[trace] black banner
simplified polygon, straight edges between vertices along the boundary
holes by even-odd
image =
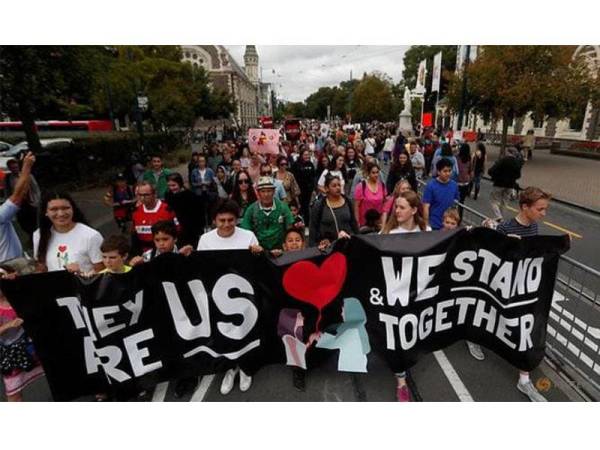
[[[90,393],[146,388],[165,380],[183,376],[215,373],[237,365],[251,374],[267,363],[281,362],[310,369],[314,347],[337,352],[339,371],[368,372],[369,353],[380,352],[395,373],[413,366],[422,354],[449,346],[457,340],[466,339],[484,345],[520,369],[533,370],[543,357],[547,319],[551,303],[559,255],[569,249],[569,238],[545,236],[523,239],[508,238],[486,228],[470,230],[376,236],[356,236],[348,241],[338,241],[332,251],[323,254],[314,249],[288,253],[278,258],[251,255],[247,250],[196,252],[188,257],[168,253],[123,275],[103,275],[87,281],[65,272],[27,275],[1,285],[31,336],[42,361],[55,400],[68,400]]]

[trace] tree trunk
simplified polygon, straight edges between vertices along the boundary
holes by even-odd
[[[506,152],[507,138],[509,123],[509,117],[505,116],[503,116],[501,143],[500,153],[500,157],[501,157],[505,156]]]

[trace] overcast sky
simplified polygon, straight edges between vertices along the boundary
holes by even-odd
[[[290,101],[302,101],[321,86],[336,86],[342,81],[350,79],[350,70],[353,78],[360,78],[364,72],[372,72],[376,70],[384,72],[397,82],[401,79],[403,55],[410,46],[324,46],[256,46],[259,57],[259,65],[262,69],[262,81],[273,83],[278,98],[282,98]],[[242,68],[245,46],[225,46]]]

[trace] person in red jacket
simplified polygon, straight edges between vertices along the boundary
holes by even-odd
[[[142,182],[138,184],[136,192],[140,204],[135,210],[132,215],[133,228],[132,243],[132,254],[137,255],[153,248],[153,238],[151,230],[152,225],[160,221],[173,221],[177,226],[179,232],[179,224],[174,212],[169,209],[167,203],[157,198],[155,187],[150,182]]]

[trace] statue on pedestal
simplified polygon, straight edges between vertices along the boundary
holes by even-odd
[[[412,126],[411,103],[411,93],[410,89],[406,86],[404,93],[404,106],[403,110],[400,114],[399,123],[399,127],[400,131],[406,135],[411,134],[413,129]]]
[[[411,112],[411,93],[409,88],[405,87],[404,95],[403,99],[404,107],[402,113],[406,113],[410,114]]]

